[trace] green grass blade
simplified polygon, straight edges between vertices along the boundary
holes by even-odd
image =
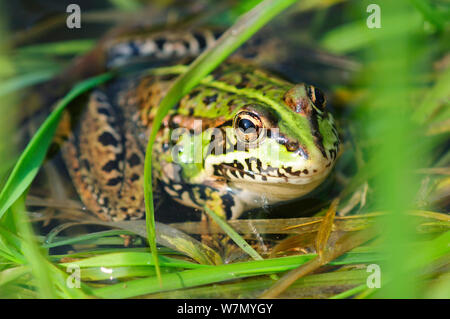
[[[190,66],[187,72],[178,77],[160,104],[154,120],[147,147],[144,172],[144,187],[146,214],[147,230],[150,248],[154,255],[158,278],[161,278],[158,262],[156,249],[155,228],[154,210],[152,188],[152,175],[151,164],[153,144],[163,119],[172,107],[186,94],[199,83],[208,74],[213,70],[231,54],[235,50],[248,39],[257,31],[279,13],[295,2],[297,0],[265,0],[256,6],[250,11],[239,18],[237,22],[221,36],[216,45],[207,50],[196,59]]]
[[[129,281],[125,289],[122,284],[118,285],[113,285],[95,290],[94,294],[103,298],[127,298],[157,292],[197,286],[234,279],[267,274],[288,270],[294,268],[310,259],[310,256],[296,256],[294,257],[288,257],[230,264],[217,266],[212,266],[200,269],[181,271],[183,272],[164,274],[162,277],[162,283],[160,286],[158,278],[154,277]]]
[[[314,254],[276,258],[221,265],[217,266],[206,266],[202,268],[167,274],[162,275],[162,285],[159,284],[159,280],[155,277],[128,281],[125,289],[123,284],[118,284],[100,288],[93,291],[94,295],[104,298],[127,298],[139,296],[152,293],[192,287],[221,282],[233,279],[250,277],[254,276],[265,275],[286,271],[296,268],[317,256]],[[367,253],[361,253],[358,258],[356,252],[347,261],[344,254],[339,261],[330,262],[330,265],[342,265],[350,263],[357,264],[366,263],[367,259]],[[371,258],[369,262],[374,262]]]
[[[44,159],[52,140],[63,111],[68,104],[76,97],[94,87],[112,78],[112,73],[104,73],[106,74],[91,78],[78,84],[60,101],[55,109],[45,121],[33,137],[19,158],[0,194],[0,219],[7,210],[26,190],[36,175]]]
[[[206,212],[224,231],[237,245],[255,260],[264,260],[245,240],[229,225],[227,223],[224,219],[219,216],[213,211],[207,207],[204,208]]]
[[[82,268],[87,267],[109,267],[132,266],[154,266],[153,259],[150,253],[146,252],[117,252],[83,259],[79,261],[72,262],[61,264],[66,266],[71,265],[76,265]],[[163,256],[158,256],[162,267],[194,269],[206,267],[212,267],[210,266],[197,264]]]
[[[101,238],[109,236],[128,235],[133,234],[127,231],[121,230],[108,230],[106,231],[96,232],[83,235],[71,238],[69,238],[53,242],[53,236],[48,236],[45,242],[42,247],[47,248],[60,247],[58,246],[71,245],[77,243],[83,242],[90,241],[94,239]]]
[[[421,13],[425,20],[426,20],[435,26],[435,27],[438,31],[442,31],[447,21],[445,19],[440,13],[440,12],[434,9],[429,2],[430,1],[420,0],[409,0],[416,9]]]
[[[38,289],[41,297],[46,298],[56,298],[56,294],[53,288],[51,277],[51,274],[48,268],[48,264],[40,251],[34,236],[33,231],[26,212],[23,197],[19,198],[11,208],[19,234],[22,238],[22,245],[21,250],[30,266],[36,280]]]
[[[421,104],[417,108],[414,112],[412,116],[413,120],[421,124],[427,123],[437,112],[441,106],[443,109],[447,103],[447,108],[450,100],[450,67],[447,67],[438,77],[432,88],[427,92]]]
[[[331,299],[344,299],[352,296],[367,289],[367,284],[363,284],[343,292],[332,297],[329,298]]]
[[[22,88],[44,82],[52,77],[56,74],[57,70],[40,70],[35,72],[17,76],[7,81],[3,81],[0,85],[0,96],[2,96]]]
[[[39,54],[48,56],[49,55],[64,55],[81,54],[86,52],[92,48],[95,45],[96,41],[92,39],[81,39],[77,40],[73,40],[57,42],[40,44],[32,45],[23,47],[18,50],[19,54],[26,54],[35,55]]]

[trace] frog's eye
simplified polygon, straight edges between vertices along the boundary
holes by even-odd
[[[320,110],[323,111],[325,108],[326,104],[326,100],[324,95],[322,91],[319,89],[311,85],[307,85],[306,88],[307,93],[309,98],[314,105],[315,106]]]
[[[235,116],[234,123],[234,127],[236,131],[237,136],[243,141],[248,142],[253,142],[258,139],[260,133],[263,126],[262,122],[258,115],[254,113],[246,111],[241,111]]]

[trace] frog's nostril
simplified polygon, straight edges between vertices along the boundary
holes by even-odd
[[[295,141],[291,141],[286,144],[286,146],[287,150],[291,152],[296,151],[299,147],[299,143]]]

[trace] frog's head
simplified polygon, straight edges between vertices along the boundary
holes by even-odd
[[[258,191],[278,192],[282,199],[288,199],[300,196],[310,191],[320,184],[331,170],[336,160],[339,144],[338,135],[332,115],[326,109],[326,99],[320,90],[311,85],[299,84],[276,95],[265,94],[263,98],[255,99],[255,103],[243,104],[233,110],[233,117],[226,131],[226,143],[223,143],[223,153],[214,152],[205,158],[205,168],[208,173],[225,179],[243,189],[252,189]]]

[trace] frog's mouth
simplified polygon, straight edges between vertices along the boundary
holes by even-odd
[[[302,185],[321,180],[326,177],[332,168],[331,162],[328,167],[323,167],[322,169],[312,168],[308,168],[306,167],[301,170],[295,170],[291,167],[273,167],[269,165],[265,168],[261,166],[258,172],[244,169],[242,163],[241,165],[236,161],[230,165],[225,163],[218,165],[214,165],[215,173],[223,177],[228,180],[236,182],[243,182],[273,184],[289,184]]]

